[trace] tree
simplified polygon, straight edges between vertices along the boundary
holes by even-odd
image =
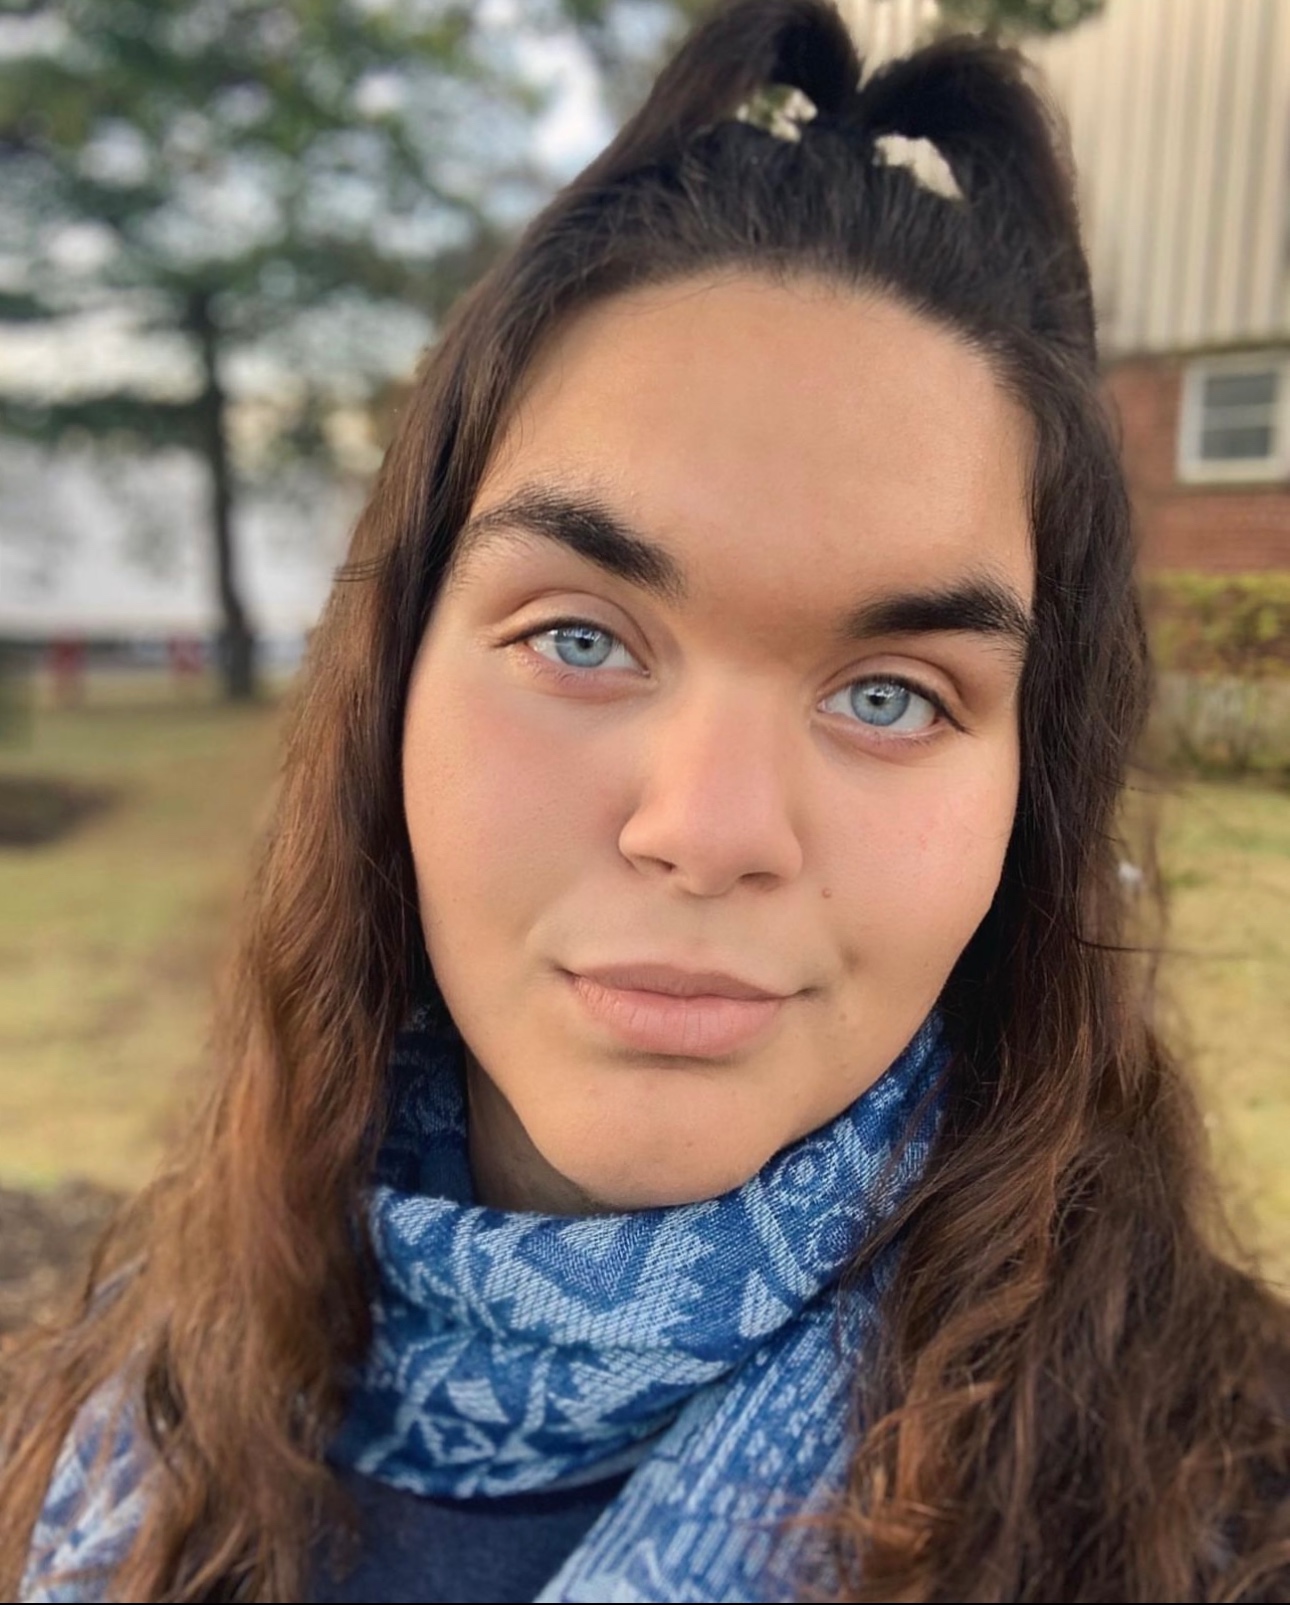
[[[0,400],[0,426],[50,445],[76,434],[152,447],[185,444],[206,462],[225,686],[231,698],[253,695],[256,644],[238,578],[235,518],[240,479],[234,460],[232,397],[262,391],[254,458],[268,465],[292,455],[319,456],[334,445],[335,426],[394,372],[406,371],[440,311],[492,255],[511,218],[531,205],[538,186],[522,138],[538,102],[501,30],[470,0],[23,0],[18,14],[11,3],[0,29],[0,323],[32,322],[81,336],[72,349],[88,356],[104,313],[127,319],[133,341],[149,342],[162,367],[149,379],[86,376],[56,397],[12,393]],[[541,25],[558,27],[564,16],[559,4],[542,11]]]

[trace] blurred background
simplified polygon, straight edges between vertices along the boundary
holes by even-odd
[[[446,309],[544,200],[602,145],[700,3],[671,0],[0,0],[0,1334],[50,1306],[113,1202],[146,1180],[202,1074],[212,987],[273,783],[283,702],[419,357]],[[1155,722],[1130,810],[1159,812],[1172,919],[1164,968],[1168,1030],[1196,1066],[1238,1227],[1280,1281],[1290,1278],[1290,513],[1290,5],[1270,0],[851,0],[842,7],[870,62],[905,50],[940,28],[988,29],[1018,42],[1043,71],[1070,128],[1102,331],[1106,384],[1120,415],[1160,678]],[[1125,884],[1142,886],[1145,868],[1126,847]]]

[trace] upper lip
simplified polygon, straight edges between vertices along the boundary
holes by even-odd
[[[783,998],[792,994],[763,987],[729,973],[715,970],[693,970],[667,964],[648,962],[605,966],[581,970],[575,973],[608,987],[655,992],[680,997],[718,996],[741,1000],[763,1000]]]

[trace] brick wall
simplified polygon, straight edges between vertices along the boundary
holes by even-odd
[[[1248,572],[1270,569],[1290,570],[1290,482],[1251,486],[1201,486],[1180,484],[1176,469],[1182,362],[1174,358],[1124,360],[1107,370],[1106,383],[1121,423],[1124,459],[1138,523],[1145,570],[1181,569],[1214,572]]]

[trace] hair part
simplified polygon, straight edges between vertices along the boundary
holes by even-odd
[[[715,10],[663,71],[646,105],[460,305],[424,365],[313,643],[287,743],[281,789],[224,999],[210,1101],[167,1173],[130,1207],[103,1247],[76,1318],[19,1346],[10,1361],[0,1443],[0,1590],[14,1591],[55,1456],[86,1402],[123,1378],[157,1457],[146,1527],[111,1582],[119,1598],[283,1600],[304,1590],[320,1511],[339,1511],[322,1454],[342,1415],[345,1371],[366,1351],[371,1252],[356,1226],[384,1116],[388,1052],[414,1001],[433,995],[400,796],[401,724],[414,656],[491,453],[534,357],[584,307],[649,284],[728,272],[822,279],[844,290],[889,296],[978,348],[1033,422],[1034,635],[1021,690],[1022,781],[1014,831],[996,902],[955,969],[942,1003],[956,1053],[946,1119],[928,1173],[882,1241],[901,1236],[901,1268],[883,1308],[882,1341],[857,1384],[865,1429],[830,1531],[831,1575],[802,1583],[857,1600],[1274,1599],[1290,1587],[1290,1338],[1284,1305],[1212,1247],[1202,1140],[1187,1084],[1150,1029],[1150,984],[1126,949],[1124,895],[1116,874],[1117,808],[1147,707],[1148,674],[1124,481],[1099,391],[1091,294],[1063,144],[1020,56],[978,39],[946,38],[867,77],[837,12],[819,0],[739,0]],[[738,115],[773,84],[800,91],[815,110],[793,140]],[[889,136],[931,143],[950,171],[957,196],[935,193],[881,148]]]

